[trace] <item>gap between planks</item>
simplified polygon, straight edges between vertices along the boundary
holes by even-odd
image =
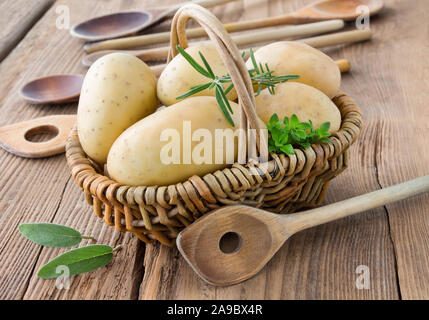
[[[8,0],[3,2],[2,6],[5,7],[2,11],[6,12],[10,10],[10,5],[18,9],[7,17],[7,22],[6,19],[0,20],[0,26],[1,30],[0,39],[0,63],[13,50],[32,28],[43,16],[50,8],[54,4],[55,0],[44,0],[32,1],[30,7],[27,0]]]

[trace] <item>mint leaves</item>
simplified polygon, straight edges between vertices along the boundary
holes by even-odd
[[[324,123],[318,128],[315,130],[311,121],[305,122],[300,122],[297,116],[294,113],[291,118],[285,117],[283,121],[280,121],[277,114],[273,114],[271,117],[267,127],[269,134],[269,152],[279,153],[283,153],[291,155],[295,154],[294,147],[308,148],[314,143],[332,143],[329,138],[330,134],[329,132],[330,126],[329,122]]]

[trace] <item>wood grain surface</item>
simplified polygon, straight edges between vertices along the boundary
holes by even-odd
[[[0,62],[7,55],[49,8],[53,4],[54,0],[40,0],[36,1],[20,0],[3,0],[0,4]]]
[[[242,284],[224,288],[210,286],[198,278],[176,250],[155,245],[144,246],[133,236],[115,231],[93,215],[82,194],[71,178],[63,156],[32,160],[19,158],[0,149],[0,299],[414,299],[429,299],[429,196],[421,196],[298,233],[291,238],[257,276]],[[364,127],[361,137],[352,148],[350,167],[331,183],[325,203],[330,203],[384,187],[429,173],[429,152],[426,139],[428,135],[429,67],[426,62],[429,52],[427,0],[415,0],[412,7],[407,0],[386,0],[386,9],[370,21],[374,36],[371,42],[328,48],[323,50],[335,59],[346,58],[352,62],[352,72],[343,76],[342,87],[361,107],[364,113]],[[85,69],[81,65],[83,43],[70,37],[67,30],[58,30],[54,24],[57,18],[56,5],[69,5],[72,24],[96,15],[122,10],[156,6],[160,1],[115,0],[87,1],[60,0],[55,2],[43,16],[38,20],[0,64],[0,126],[45,115],[76,113],[76,104],[58,106],[30,105],[23,102],[18,95],[19,88],[27,81],[39,76],[58,73],[83,73]],[[72,277],[70,290],[57,289],[54,280],[40,280],[36,275],[38,269],[63,250],[40,247],[23,238],[16,229],[20,223],[38,221],[61,223],[76,228],[84,234],[96,236],[98,243],[123,246],[109,265],[91,273]],[[297,9],[312,0],[239,0],[212,11],[225,22],[273,16]],[[370,273],[370,289],[358,289],[355,283],[358,276],[355,269],[361,265],[368,266]],[[153,29],[161,32],[168,29],[166,23]],[[162,4],[180,2],[171,0]]]

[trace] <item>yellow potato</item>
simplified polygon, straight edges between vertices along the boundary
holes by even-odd
[[[338,67],[335,62],[328,56],[322,52],[306,44],[292,41],[274,42],[261,48],[254,53],[257,64],[261,63],[265,70],[265,65],[268,64],[269,68],[274,71],[273,75],[282,75],[295,74],[301,77],[295,80],[288,80],[307,84],[325,93],[329,98],[333,98],[338,92],[341,80],[341,75]],[[254,67],[250,58],[246,64],[249,70]]]
[[[300,121],[305,121],[312,120],[315,129],[325,122],[330,122],[330,132],[333,133],[339,129],[341,124],[341,115],[336,105],[322,92],[310,86],[295,82],[286,82],[276,86],[275,91],[275,95],[271,95],[267,89],[262,90],[259,96],[256,97],[256,110],[258,115],[261,120],[267,123],[273,114],[276,113],[282,121],[286,115],[290,119],[293,114],[296,114]]]
[[[109,174],[114,180],[127,185],[168,185],[182,181],[193,175],[203,175],[225,167],[237,160],[237,140],[234,136],[235,130],[226,120],[214,97],[190,97],[167,108],[161,110],[141,120],[120,135],[113,145],[108,156],[107,167]],[[237,128],[239,111],[237,103],[231,102],[231,106],[234,112],[233,119]],[[260,121],[261,128],[265,129],[265,125]],[[225,133],[229,138],[223,137]]]
[[[177,97],[189,91],[191,87],[210,82],[210,79],[197,72],[180,53],[166,66],[159,78],[157,88],[157,94],[160,101],[166,106],[174,104],[178,102]],[[203,54],[210,66],[213,72],[217,76],[226,76],[228,72],[214,44],[210,43],[205,43],[200,45],[188,47],[185,51],[197,61],[202,66],[204,66],[202,59],[199,55],[199,51]],[[192,96],[213,96],[216,94],[214,89],[207,89]],[[234,89],[228,93],[227,98],[230,100],[234,100],[238,97]],[[228,83],[223,85],[226,90],[230,83]]]
[[[93,159],[101,164],[105,163],[111,146],[118,136],[127,128],[142,118],[154,112],[158,103],[156,96],[156,80],[155,76],[149,67],[139,59],[133,56],[121,53],[114,53],[102,57],[93,64],[85,77],[79,102],[77,119],[79,138],[85,152]]]

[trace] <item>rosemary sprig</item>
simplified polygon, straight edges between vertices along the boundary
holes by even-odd
[[[231,116],[233,111],[226,96],[234,87],[234,85],[229,74],[219,77],[215,75],[203,54],[198,52],[204,65],[203,67],[184,50],[180,46],[176,46],[178,51],[190,64],[195,70],[210,80],[208,83],[203,84],[191,87],[189,91],[177,97],[176,99],[183,99],[207,89],[214,89],[216,100],[222,112],[229,123],[234,127],[234,123]],[[267,87],[271,94],[275,94],[275,85],[289,80],[299,78],[299,75],[285,75],[275,76],[273,75],[274,71],[269,69],[268,65],[266,63],[265,70],[261,63],[258,65],[254,56],[253,50],[251,48],[249,52],[254,69],[248,70],[253,84],[257,89],[255,96],[258,96],[264,87]],[[225,90],[224,88],[223,83],[231,83]],[[242,56],[244,59],[244,52]]]

